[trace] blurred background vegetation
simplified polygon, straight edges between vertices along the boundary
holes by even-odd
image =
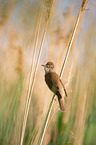
[[[28,88],[29,74],[33,55],[33,51],[36,34],[36,28],[41,7],[44,1],[40,0],[0,0],[0,145],[18,145],[20,142],[21,131],[27,92]],[[65,113],[60,112],[58,103],[57,98],[54,104],[53,108],[45,136],[43,144],[47,145],[96,145],[96,103],[96,35],[96,0],[91,0],[87,3],[86,8],[91,9],[83,11],[81,17],[77,32],[75,38],[74,43],[70,52],[68,59],[62,78],[64,84],[68,93],[68,98],[66,98],[66,108],[67,108]],[[75,22],[77,16],[83,0],[63,0],[56,0],[53,5],[45,39],[44,42],[38,69],[36,76],[34,88],[25,132],[24,140],[23,144],[25,145],[30,144],[35,145],[38,139],[41,129],[43,123],[53,94],[47,87],[44,81],[44,71],[40,64],[44,64],[49,60],[54,62],[56,71],[59,75],[61,69],[67,48],[71,33],[73,29]],[[50,0],[46,0],[42,17],[39,36],[38,41],[38,45],[36,51],[34,66],[37,60],[38,49],[40,45],[42,34],[44,30],[46,19],[47,8],[51,1]]]

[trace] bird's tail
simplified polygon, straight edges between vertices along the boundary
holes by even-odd
[[[63,95],[62,97],[61,94],[58,92],[57,94],[60,107],[61,111],[64,112],[66,111],[66,107],[64,99]]]

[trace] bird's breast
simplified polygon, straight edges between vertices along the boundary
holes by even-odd
[[[50,73],[46,73],[48,74],[45,74],[45,81],[46,83],[50,89],[51,90],[52,90],[53,82],[52,77]]]

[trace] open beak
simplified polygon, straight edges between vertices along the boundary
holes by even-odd
[[[47,65],[40,65],[44,67]]]

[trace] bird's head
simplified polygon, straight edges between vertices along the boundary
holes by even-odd
[[[54,70],[54,66],[53,62],[47,62],[46,65],[42,65],[44,68],[45,72],[49,72],[53,70]]]

